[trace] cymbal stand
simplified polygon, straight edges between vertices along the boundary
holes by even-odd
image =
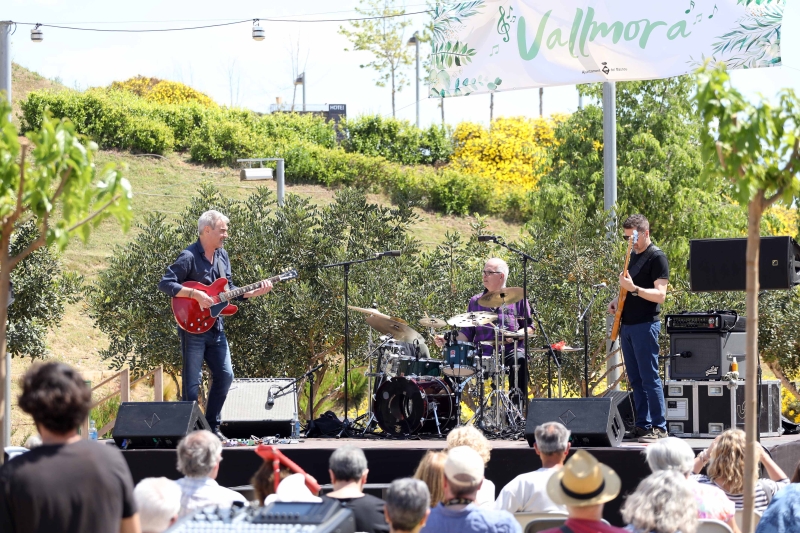
[[[370,371],[367,375],[369,381],[368,385],[369,397],[368,412],[363,415],[353,422],[357,422],[360,418],[368,417],[361,432],[362,436],[371,430],[373,424],[377,425],[377,419],[374,413],[375,390],[383,383],[385,376],[382,363],[382,354],[381,350],[386,344],[392,340],[392,336],[387,336],[378,346],[372,349],[372,332],[370,329],[368,345],[371,350],[367,357],[369,361]],[[376,372],[372,372],[372,365],[373,355],[377,353]],[[374,386],[372,384],[373,377],[378,379]]]

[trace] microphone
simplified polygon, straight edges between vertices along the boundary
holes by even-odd
[[[607,284],[604,282],[599,284],[593,285],[592,284],[592,288],[596,289],[599,288],[603,288],[607,287]]]
[[[497,236],[493,235],[479,235],[477,238],[478,242],[496,242],[497,240]]]
[[[401,256],[401,251],[399,250],[389,250],[391,251],[386,251],[378,254],[378,257],[397,257]]]
[[[272,387],[271,386],[268,390],[268,394],[267,399],[265,406],[265,408],[267,408],[274,405],[274,396],[272,391]]]

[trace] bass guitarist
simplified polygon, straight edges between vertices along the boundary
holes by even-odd
[[[223,246],[228,234],[229,219],[219,211],[209,210],[200,216],[198,222],[199,239],[182,251],[174,263],[168,267],[158,286],[159,290],[172,297],[192,298],[197,301],[201,309],[207,309],[214,304],[213,299],[200,290],[182,286],[185,281],[194,281],[209,285],[222,276],[227,278],[231,290],[237,288],[233,285],[229,257]],[[207,363],[212,379],[205,415],[211,429],[221,440],[226,439],[219,430],[221,410],[233,378],[230,352],[220,316],[208,332],[196,334],[178,328],[181,345],[183,369],[182,374],[182,400],[187,401],[197,401],[203,361]],[[270,280],[263,280],[257,289],[245,293],[237,299],[256,297],[268,293],[272,287]]]
[[[659,352],[658,338],[661,326],[659,318],[660,306],[665,300],[669,273],[669,265],[665,254],[651,242],[649,222],[642,214],[629,216],[623,223],[625,239],[630,239],[636,229],[638,233],[638,239],[632,250],[628,270],[619,274],[620,289],[627,292],[622,309],[620,335],[620,342],[629,382],[633,392],[636,414],[636,421],[632,436],[643,442],[653,442],[668,435],[666,426],[663,387],[659,374],[658,356]],[[617,311],[619,296],[609,303],[608,312],[614,315]]]

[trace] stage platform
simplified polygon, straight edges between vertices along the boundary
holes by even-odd
[[[395,479],[412,475],[418,463],[427,450],[441,450],[445,445],[445,439],[398,440],[379,438],[343,438],[339,439],[306,439],[298,444],[277,446],[281,451],[312,475],[322,484],[329,483],[327,460],[333,450],[346,444],[354,445],[364,449],[369,465],[368,483],[389,483]],[[517,475],[540,468],[541,464],[536,454],[525,440],[510,441],[491,440],[493,451],[486,472],[486,478],[493,481],[498,491]],[[600,461],[612,467],[622,479],[622,496],[634,491],[640,480],[651,473],[642,453],[647,444],[624,443],[619,448],[586,448]],[[147,477],[160,476],[176,479],[181,475],[176,469],[176,452],[172,450],[124,450],[123,454],[129,466],[135,482]],[[263,462],[252,447],[223,448],[223,458],[217,480],[221,486],[233,487],[249,484],[250,478]],[[762,439],[762,443],[779,465],[790,477],[800,458],[800,435],[790,435]],[[604,516],[612,524],[623,525],[619,513],[623,498],[619,497],[606,505]],[[685,439],[697,453],[709,446],[711,439]]]

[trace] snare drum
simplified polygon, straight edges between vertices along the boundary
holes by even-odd
[[[420,360],[404,358],[399,361],[398,370],[398,376],[428,376],[439,377],[441,374],[442,361],[434,359],[418,359]]]
[[[446,376],[457,377],[468,377],[474,375],[477,371],[475,359],[476,357],[476,347],[473,343],[461,341],[443,346],[443,364],[442,371]]]

